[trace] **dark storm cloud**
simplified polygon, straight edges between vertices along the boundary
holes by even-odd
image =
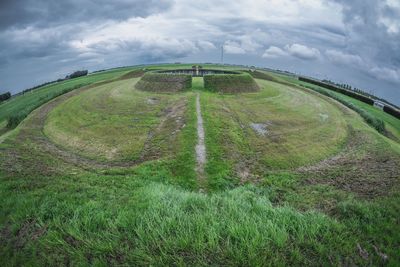
[[[386,64],[391,63],[398,66],[400,63],[400,28],[395,28],[400,26],[400,8],[390,5],[390,1],[374,0],[367,1],[361,0],[343,1],[345,0],[335,0],[344,6],[344,22],[349,31],[348,38],[348,49],[356,53],[363,54],[371,58],[374,62]],[[395,3],[398,0],[391,0]],[[393,28],[389,28],[392,23]]]
[[[41,82],[61,77],[73,70],[83,68],[91,70],[102,68],[162,61],[220,61],[219,49],[224,44],[226,55],[225,62],[264,66],[302,72],[302,74],[334,79],[364,88],[375,87],[378,95],[391,97],[396,96],[400,102],[400,24],[400,0],[316,0],[308,1],[286,0],[217,0],[192,1],[188,0],[67,0],[63,1],[45,0],[0,0],[0,90],[17,91]],[[16,72],[24,73],[24,79],[20,79]]]
[[[0,3],[0,29],[12,27],[21,27],[34,25],[40,27],[47,27],[50,25],[57,25],[67,23],[82,21],[105,20],[103,19],[122,20],[131,17],[139,16],[142,17],[168,9],[171,5],[173,1],[165,0],[95,0],[74,0],[64,1],[42,0],[25,0],[21,1],[11,0],[2,0]]]

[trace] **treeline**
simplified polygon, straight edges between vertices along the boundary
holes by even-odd
[[[338,92],[356,99],[370,105],[374,105],[374,99],[381,100],[371,95],[371,96],[362,95],[362,94],[344,88],[336,87],[338,86],[332,84],[328,84],[324,82],[311,79],[304,77],[298,77],[299,80],[302,81],[320,86],[321,87],[329,89]],[[395,117],[400,119],[400,111],[388,105],[384,105],[383,111]],[[387,103],[386,101],[383,102]]]
[[[79,70],[81,71],[76,71],[71,74],[66,76],[65,79],[71,79],[80,77],[88,75],[88,70]]]
[[[400,119],[400,111],[393,108],[394,107],[388,106],[385,105],[383,109],[383,111],[399,119]]]
[[[327,84],[330,84],[344,89],[353,91],[359,94],[375,99],[393,106],[397,108],[398,109],[400,109],[400,107],[391,103],[390,104],[387,100],[380,98],[377,96],[373,94],[367,92],[363,90],[352,86],[348,84],[336,83],[330,80],[323,79],[325,80],[320,81]]]
[[[10,97],[11,99],[11,93],[9,92],[5,92],[7,93],[0,94],[0,102],[2,102],[9,99]]]
[[[352,91],[350,91],[344,88],[339,87],[333,84],[327,84],[327,83],[304,77],[298,77],[299,80],[305,82],[320,86],[329,89],[343,94],[354,98],[359,100],[370,105],[374,104],[373,98],[372,100],[371,98]]]

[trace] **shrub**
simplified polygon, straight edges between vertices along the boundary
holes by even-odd
[[[7,128],[12,129],[18,126],[20,122],[26,118],[28,116],[29,112],[26,109],[22,110],[18,111],[18,113],[14,114],[12,114],[8,119],[7,124]]]
[[[385,112],[399,119],[400,119],[400,111],[395,109],[396,108],[393,108],[389,106],[387,106],[385,105],[383,109],[384,111]]]
[[[212,74],[204,76],[204,85],[205,89],[213,92],[230,93],[250,92],[254,92],[259,90],[259,88],[252,76],[246,73],[239,73],[237,74]]]
[[[7,92],[3,94],[0,94],[0,102],[7,100],[11,97],[11,93],[9,92]]]
[[[66,76],[66,79],[71,79],[83,76],[86,76],[88,74],[88,70],[83,70],[79,71],[76,71],[71,74]]]

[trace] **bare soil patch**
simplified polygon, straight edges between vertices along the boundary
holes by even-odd
[[[345,149],[339,154],[314,165],[300,168],[297,170],[306,178],[302,181],[305,185],[310,184],[320,184],[331,185],[345,191],[354,193],[360,197],[369,199],[389,194],[391,190],[400,180],[400,157],[391,153],[376,153],[369,151],[360,156],[355,153],[359,147],[370,141],[366,135],[361,132],[356,131],[350,128],[350,137]]]
[[[197,162],[196,171],[198,174],[198,176],[200,184],[203,184],[204,182],[205,175],[204,171],[204,167],[206,163],[206,149],[204,140],[205,138],[204,128],[200,102],[200,97],[199,93],[197,93],[196,102],[197,124],[197,130],[198,142],[195,149],[196,151],[196,156]]]

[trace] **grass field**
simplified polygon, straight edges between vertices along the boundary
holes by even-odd
[[[353,104],[371,114],[384,121],[386,129],[390,134],[393,137],[398,141],[400,141],[400,128],[399,119],[398,119],[391,115],[386,113],[378,108],[374,107],[356,99],[350,97],[328,89],[315,85],[300,81],[292,77],[286,76],[279,76],[275,75],[279,80],[279,78],[292,84],[297,85],[305,86],[311,88],[318,88],[319,90],[326,91],[333,95],[337,96]]]
[[[347,136],[346,124],[338,109],[330,103],[317,97],[286,86],[266,81],[259,81],[261,89],[260,93],[215,96],[215,94],[204,94],[202,99],[205,113],[206,131],[209,138],[207,144],[215,154],[211,157],[217,161],[209,161],[210,176],[226,173],[226,179],[237,177],[242,181],[257,179],[267,172],[279,169],[290,169],[316,162],[339,151]],[[320,145],[312,146],[314,142]],[[257,174],[251,178],[253,172]],[[221,163],[224,167],[219,168]]]
[[[0,134],[5,131],[6,122],[10,116],[15,116],[18,114],[23,113],[25,117],[33,110],[43,104],[57,96],[65,92],[90,84],[106,80],[114,79],[132,70],[132,68],[122,68],[119,69],[97,73],[87,76],[64,81],[44,86],[16,97],[12,98],[8,101],[4,102],[0,104]]]
[[[136,160],[142,155],[144,149],[151,149],[150,145],[158,150],[151,153],[164,154],[174,154],[176,147],[173,140],[182,126],[187,104],[191,94],[154,94],[142,92],[134,89],[134,85],[138,79],[110,83],[85,92],[67,100],[52,111],[49,116],[44,129],[45,134],[54,142],[88,157],[111,161],[120,160]],[[170,135],[176,130],[176,135]],[[152,136],[148,135],[150,131]]]
[[[399,265],[400,229],[399,222],[400,202],[400,144],[374,130],[356,113],[333,100],[308,89],[259,79],[260,92],[235,95],[223,95],[203,91],[203,78],[193,78],[192,91],[175,94],[156,94],[134,90],[137,77],[87,88],[76,89],[45,104],[31,113],[0,145],[0,266],[150,266],[210,266],[304,266],[309,265],[338,266],[361,266]],[[195,100],[199,92],[205,130],[205,140],[207,152],[206,183],[200,185],[195,168],[196,162],[197,124]],[[394,129],[398,129],[400,122],[375,113]]]

